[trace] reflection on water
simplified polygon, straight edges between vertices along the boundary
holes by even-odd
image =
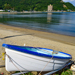
[[[30,13],[26,14],[0,14],[0,22],[3,23],[13,26],[21,27],[24,28],[28,28],[38,30],[44,31],[57,33],[62,34],[73,36],[75,36],[75,19],[74,15],[75,17],[75,12],[69,12],[71,13],[67,12],[65,12],[59,13],[61,12],[57,13],[58,12],[54,13],[34,13],[28,14]]]
[[[0,18],[3,18],[3,16],[4,15],[0,14]]]
[[[52,13],[47,13],[47,22],[50,23],[52,18],[52,16],[51,18]]]

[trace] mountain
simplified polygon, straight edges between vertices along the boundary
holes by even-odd
[[[4,10],[8,9],[12,9],[13,11],[13,9],[19,11],[23,11],[23,10],[27,11],[32,10],[41,11],[45,11],[43,10],[47,11],[47,6],[51,4],[52,6],[53,4],[53,10],[70,10],[75,11],[75,8],[71,3],[67,2],[66,3],[61,0],[10,0],[12,1],[8,0],[0,0],[0,9],[6,9]]]

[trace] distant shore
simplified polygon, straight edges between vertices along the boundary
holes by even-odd
[[[0,14],[17,14],[17,12],[0,12]]]
[[[0,14],[11,14],[24,13],[52,13],[59,12],[57,13],[66,12],[68,11],[25,11],[19,12],[13,11],[11,12],[0,12]],[[75,11],[69,11],[71,12],[75,12]]]

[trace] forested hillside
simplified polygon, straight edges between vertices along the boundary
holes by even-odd
[[[53,6],[53,10],[68,10],[69,9],[75,11],[75,7],[70,3],[68,2],[66,3],[61,0],[0,0],[0,9],[5,9],[6,10],[11,9],[11,10],[24,11],[22,10],[27,11],[32,10],[41,11],[45,11],[43,10],[47,11],[47,6],[50,4],[54,5]],[[63,6],[64,4],[65,6],[66,7]]]

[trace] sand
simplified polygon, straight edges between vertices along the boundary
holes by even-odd
[[[39,47],[47,48],[60,51],[68,53],[72,55],[72,60],[75,60],[75,37],[67,36],[58,34],[45,32],[33,30],[21,28],[14,27],[1,24],[0,25],[0,57],[1,55],[1,53],[5,52],[4,48],[2,46],[3,42],[4,43],[15,45],[18,45],[23,46],[25,43],[27,47],[28,46]],[[5,70],[5,68],[0,68],[0,73],[2,73],[3,71],[4,75],[12,75],[10,73]],[[0,59],[0,65],[4,65],[5,63],[5,61],[2,61],[1,57]]]

